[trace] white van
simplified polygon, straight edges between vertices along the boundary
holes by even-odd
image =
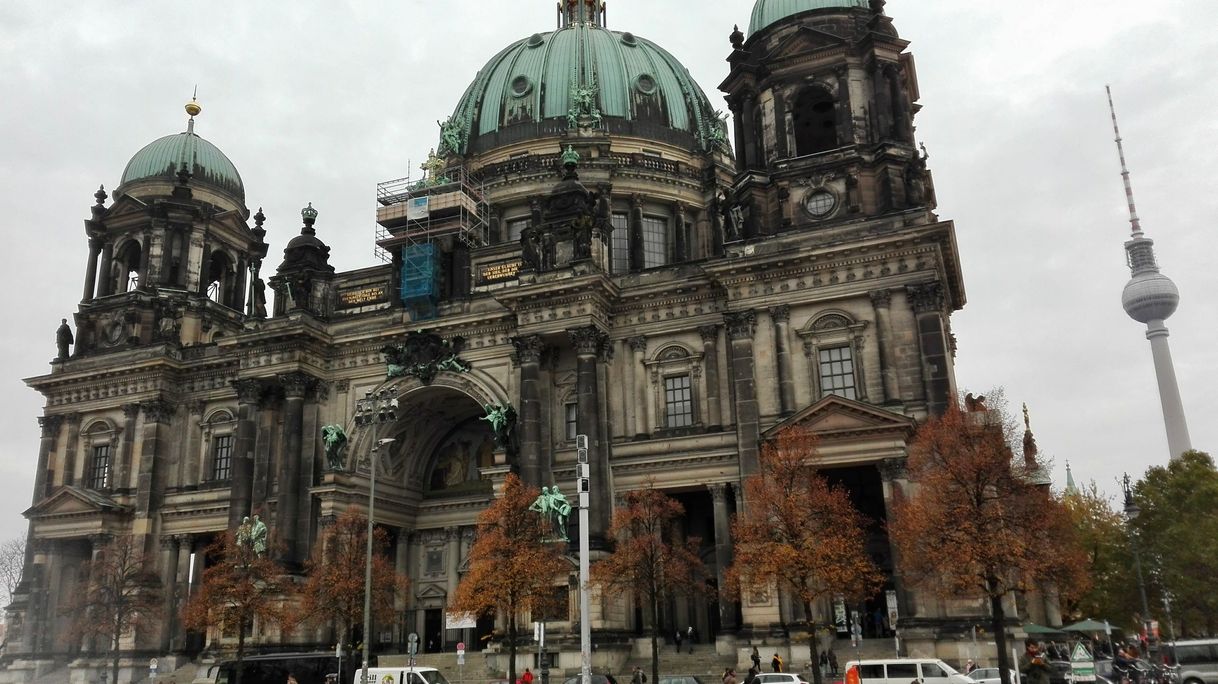
[[[366,678],[362,679],[363,669],[357,669],[353,677],[352,684],[385,684],[449,684],[448,680],[437,669],[429,667],[374,667],[368,668]]]
[[[860,684],[973,684],[972,680],[958,672],[941,660],[935,659],[894,658],[888,659],[853,661],[846,663],[847,672],[856,667]]]

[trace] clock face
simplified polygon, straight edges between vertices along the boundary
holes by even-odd
[[[833,213],[837,205],[837,199],[829,190],[819,189],[811,192],[805,196],[804,203],[804,208],[813,218],[820,219],[827,217]]]

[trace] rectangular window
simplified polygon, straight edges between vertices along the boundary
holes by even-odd
[[[528,227],[531,219],[527,217],[508,220],[508,237],[509,241],[516,242],[520,240],[523,230]]]
[[[819,356],[821,391],[821,396],[835,395],[851,399],[856,399],[855,375],[852,354],[852,350],[849,346],[819,350]]]
[[[665,378],[665,392],[666,424],[668,428],[686,427],[693,424],[693,410],[690,375],[684,375]]]
[[[223,435],[213,438],[212,481],[224,481],[231,479],[233,435]]]
[[[88,485],[89,489],[108,489],[111,484],[110,478],[111,472],[111,447],[108,443],[104,445],[97,445],[93,447],[93,455],[89,472]]]
[[[917,663],[887,663],[887,678],[905,682],[918,679]]]
[[[668,222],[666,218],[649,216],[645,216],[642,223],[644,262],[644,268],[652,268],[662,266],[668,263]]]
[[[612,262],[611,269],[613,274],[624,274],[630,271],[630,252],[629,248],[630,240],[629,231],[630,233],[628,213],[614,213],[611,218],[613,229],[611,243],[611,256]]]
[[[578,428],[578,408],[577,403],[572,402],[564,405],[565,427],[565,439],[568,441],[575,441]]]

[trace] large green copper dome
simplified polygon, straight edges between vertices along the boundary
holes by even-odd
[[[216,146],[194,133],[193,126],[188,131],[163,137],[148,144],[133,156],[123,172],[120,188],[136,181],[148,179],[160,179],[176,181],[178,172],[183,166],[187,166],[192,175],[191,182],[208,185],[234,196],[244,203],[245,195],[242,180],[235,166]]]
[[[580,88],[585,96],[590,92],[602,125],[612,132],[699,143],[704,150],[727,133],[704,92],[681,63],[657,44],[627,32],[611,31],[593,22],[573,22],[564,28],[516,41],[497,54],[482,68],[459,102],[446,128],[446,141],[460,140],[458,151],[442,142],[442,152],[480,152],[521,140],[556,135],[568,128],[568,116],[577,105],[573,96]]]
[[[817,9],[868,8],[870,4],[869,0],[757,0],[752,13],[749,30],[750,36],[763,29],[788,17],[804,12]]]

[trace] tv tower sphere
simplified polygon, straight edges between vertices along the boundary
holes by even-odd
[[[1122,305],[1127,314],[1136,321],[1145,324],[1155,320],[1164,321],[1177,310],[1180,298],[1178,288],[1168,276],[1152,271],[1135,274],[1126,285],[1122,294]]]

